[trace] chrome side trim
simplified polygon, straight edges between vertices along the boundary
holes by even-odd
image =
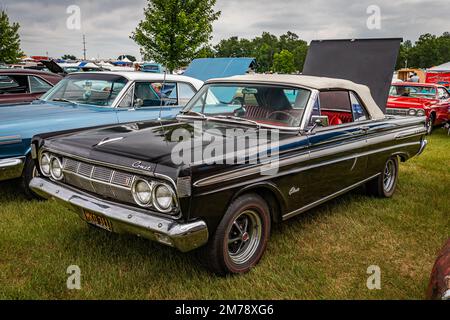
[[[422,142],[409,142],[411,143],[406,143],[360,153],[356,153],[348,156],[335,159],[311,165],[282,172],[276,175],[276,177],[282,176],[308,170],[327,165],[362,157],[369,155],[394,149],[416,145],[420,144]],[[193,185],[196,187],[200,187],[207,186],[252,175],[257,173],[267,164],[261,164],[257,166],[245,169],[237,170],[216,175],[196,181]],[[316,151],[311,153],[311,155],[307,154],[307,153],[279,161],[279,168],[299,162],[300,163],[312,159],[314,159],[328,155],[321,151]],[[323,153],[314,156],[313,153]],[[266,176],[269,178],[273,178],[275,176]],[[356,146],[351,149],[357,148]]]
[[[334,193],[318,200],[307,205],[301,208],[286,214],[281,217],[283,221],[288,219],[294,216],[304,212],[312,208],[330,200],[347,192],[373,179],[380,175],[382,173],[378,173],[378,174],[372,176],[359,182],[352,185]]]
[[[22,141],[22,139],[20,135],[13,135],[9,136],[4,136],[0,137],[0,145],[4,145],[11,144],[21,143]]]
[[[82,220],[85,220],[84,214],[84,210],[106,218],[111,222],[112,226],[113,232],[133,234],[174,247],[183,252],[189,251],[199,247],[207,243],[208,239],[208,229],[206,224],[202,219],[184,223],[168,218],[159,216],[151,212],[146,213],[103,200],[93,196],[75,191],[70,188],[60,185],[42,178],[36,177],[31,181],[30,186],[36,193],[46,198],[52,198],[77,213]]]
[[[12,179],[20,177],[22,175],[23,169],[25,162],[25,157],[19,157],[15,158],[12,158],[0,159],[0,181]]]

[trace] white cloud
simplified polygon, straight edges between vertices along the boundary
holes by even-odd
[[[217,0],[216,8],[222,11],[221,17],[214,24],[213,42],[217,43],[221,39],[236,36],[249,38],[260,35],[264,30],[279,35],[289,30],[296,33],[302,38],[308,41],[315,39],[370,37],[401,37],[415,41],[423,33],[441,34],[446,31],[450,31],[450,20],[448,16],[450,9],[450,2],[446,0],[362,0],[355,2],[340,0]],[[140,56],[138,46],[128,37],[143,17],[143,9],[146,5],[146,0],[22,0],[0,0],[0,8],[6,8],[11,20],[21,23],[22,48],[28,55],[41,55],[48,51],[51,56],[58,57],[66,53],[82,56],[82,34],[86,33],[87,41],[88,57],[116,57],[121,54],[130,54]],[[76,31],[66,29],[66,8],[72,4],[80,6],[82,18],[82,30]],[[367,15],[366,10],[369,5],[378,5],[381,9],[381,30],[369,30],[366,26]]]

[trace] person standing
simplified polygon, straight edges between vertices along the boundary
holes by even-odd
[[[416,74],[418,73],[413,72],[413,73],[409,79],[409,82],[419,83],[420,81],[420,79],[418,75]]]

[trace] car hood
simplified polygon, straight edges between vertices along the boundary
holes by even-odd
[[[235,138],[228,130],[235,128],[237,124],[232,124],[212,121],[202,122],[201,128],[194,126],[193,122],[186,122],[173,119],[172,120],[141,122],[82,131],[64,136],[54,137],[45,141],[45,145],[56,152],[60,151],[92,160],[128,167],[143,166],[154,172],[163,173],[171,172],[170,176],[177,175],[178,171],[194,166],[204,166],[203,162],[191,155],[188,161],[180,161],[174,160],[173,155],[178,156],[179,152],[175,153],[174,147],[180,148],[179,141],[173,137],[193,138],[189,143],[194,146],[191,150],[197,155],[200,149],[200,155],[206,154],[205,148],[220,147],[226,150],[224,146],[227,140]],[[211,140],[199,139],[197,133],[210,133]],[[280,140],[288,137],[280,134]],[[289,132],[291,138],[297,135]],[[266,143],[268,151],[271,146]],[[214,139],[220,136],[224,139]],[[244,130],[249,128],[242,126]],[[266,134],[270,140],[270,134]]]
[[[84,105],[73,105],[66,103],[48,103],[40,101],[29,104],[23,104],[11,106],[0,107],[0,136],[18,136],[27,150],[29,147],[29,141],[35,134],[59,131],[85,127],[85,128],[113,123],[117,124],[117,117],[114,115],[105,115],[104,113],[111,113],[111,109]]]
[[[387,107],[406,108],[421,108],[433,105],[439,102],[435,99],[416,98],[414,97],[389,97],[387,105]]]
[[[30,121],[34,120],[38,121],[40,119],[69,118],[73,114],[84,114],[95,113],[94,108],[98,112],[98,108],[86,105],[74,105],[67,103],[48,102],[40,101],[36,101],[31,103],[25,104],[8,105],[0,107],[0,126],[7,124]]]

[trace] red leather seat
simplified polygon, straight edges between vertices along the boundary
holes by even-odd
[[[335,115],[330,118],[329,119],[329,125],[339,125],[343,123],[343,121],[336,115]]]
[[[321,115],[328,116],[329,120],[329,125],[337,125],[345,123],[349,123],[353,121],[352,114],[349,112],[329,111],[321,111]]]
[[[247,105],[245,106],[246,112],[245,117],[249,119],[266,119],[269,113],[269,111],[265,108],[259,106]]]

